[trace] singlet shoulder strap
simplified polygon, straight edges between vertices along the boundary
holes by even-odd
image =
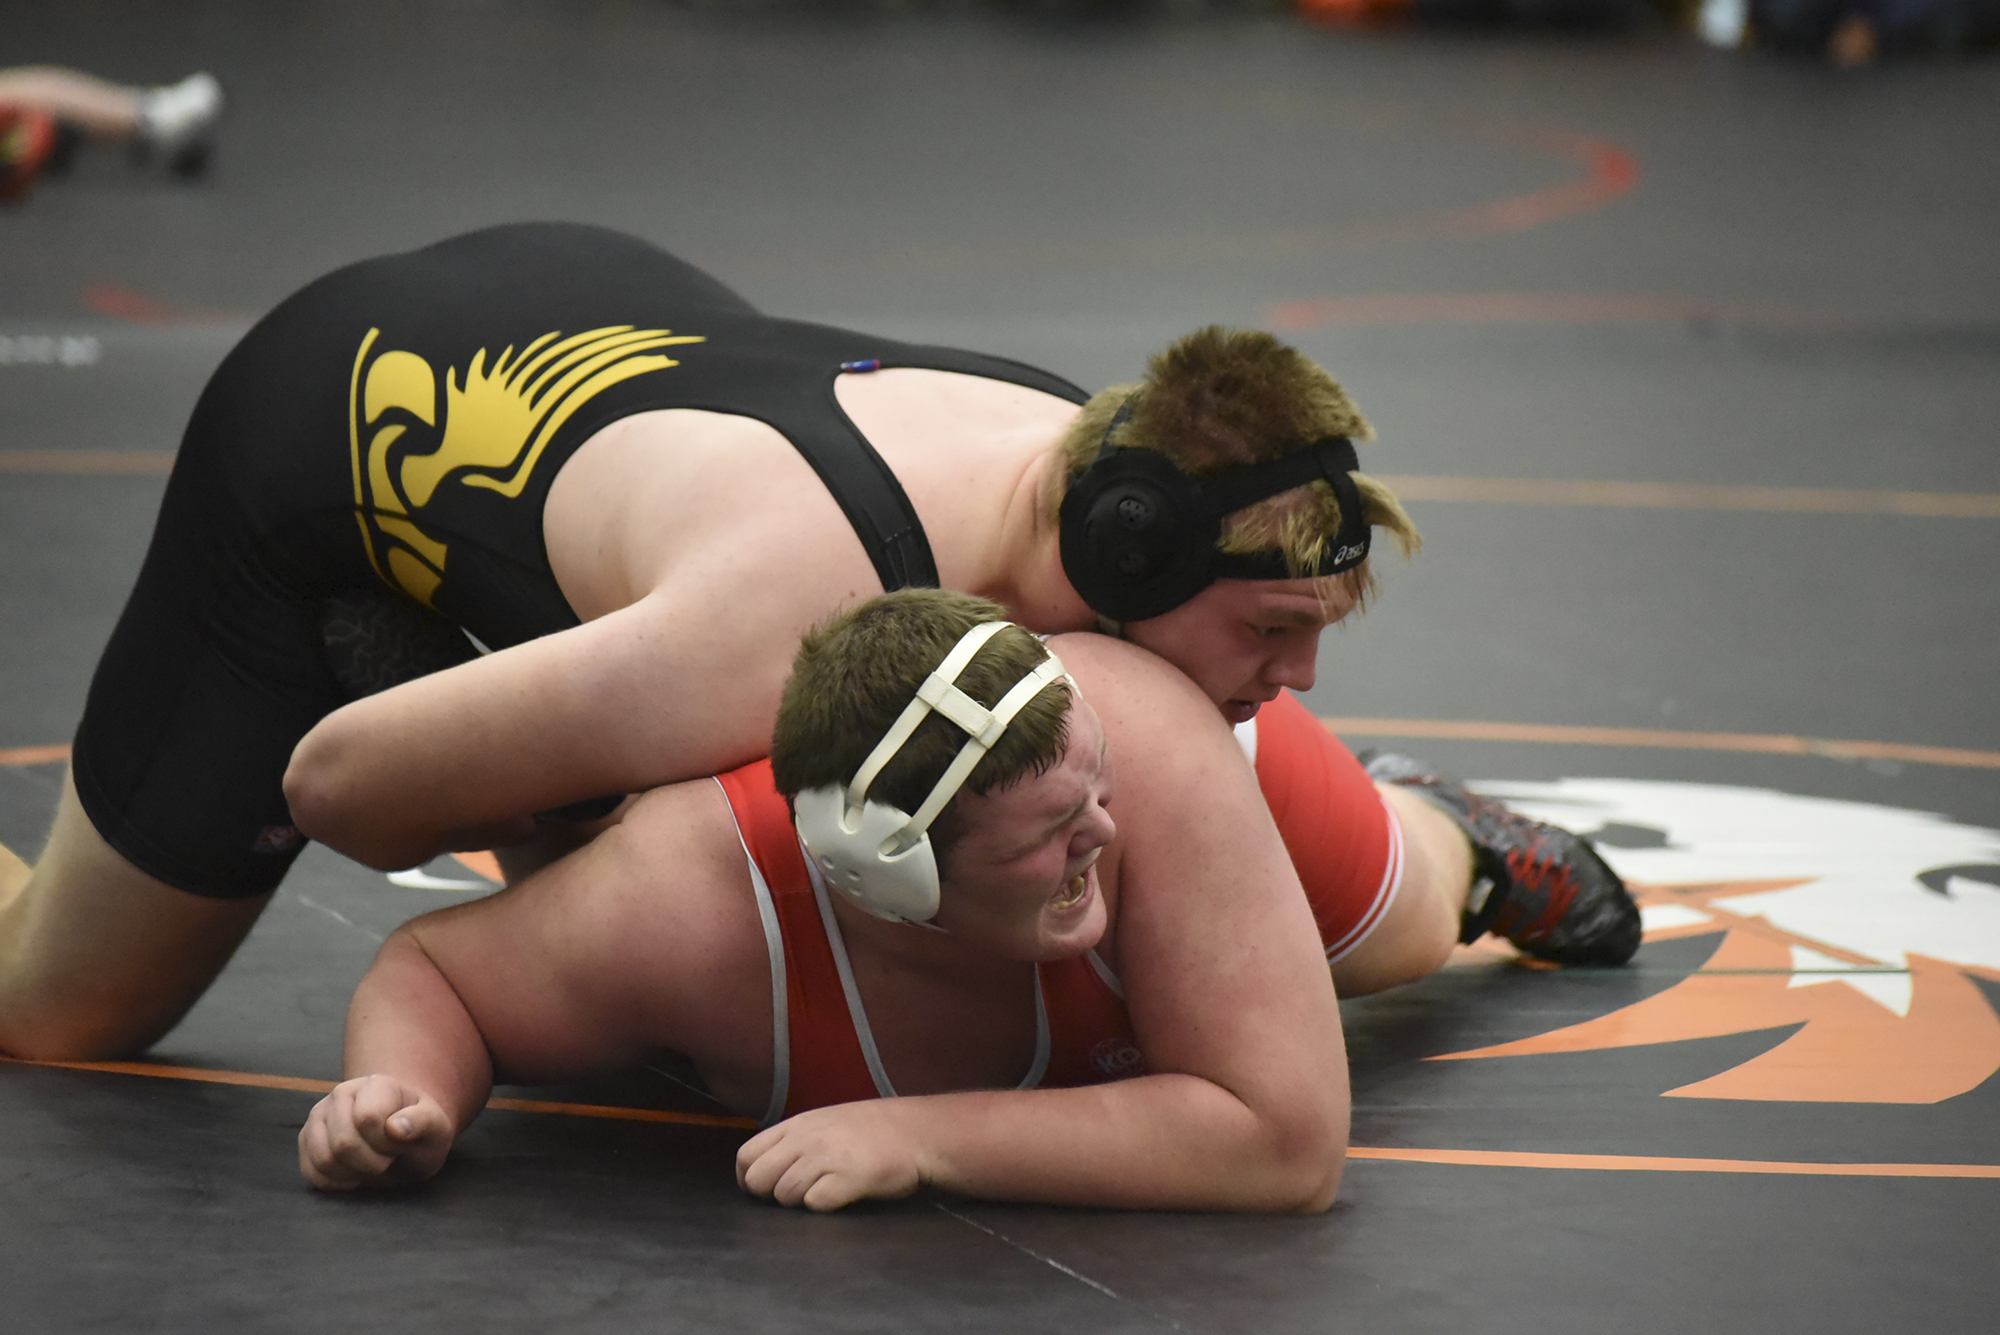
[[[941,580],[924,528],[898,479],[856,429],[855,437],[863,449],[821,457],[809,452],[808,459],[865,544],[885,591],[914,587],[937,587]],[[842,371],[908,367],[956,372],[1012,383],[1082,404],[1089,395],[1070,381],[1019,361],[940,346],[891,344],[878,357],[842,363]],[[845,420],[830,382],[827,390],[836,412]]]
[[[766,1109],[759,1122],[766,1127],[781,1119],[790,1095],[791,1043],[786,951],[774,897],[744,829],[738,803],[747,799],[748,792],[737,775],[717,776],[714,780],[722,790],[746,860],[767,945],[771,975],[773,1028],[772,1043],[772,1082]]]
[[[846,422],[858,449],[801,451],[864,544],[885,592],[906,588],[936,588],[941,580],[925,531],[911,501],[895,474],[840,407],[832,376],[825,387],[829,403],[839,420]],[[871,358],[871,363],[843,363],[842,369],[871,369],[886,363]]]

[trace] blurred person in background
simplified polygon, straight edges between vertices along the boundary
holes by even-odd
[[[1706,0],[1699,11],[1698,28],[1704,40],[1723,47],[1758,47],[1789,54],[1820,55],[1834,68],[1851,69],[1869,65],[1884,57],[1944,55],[1992,45],[2000,36],[2000,0]]]
[[[171,84],[149,87],[120,84],[80,71],[58,66],[19,66],[0,70],[0,201],[23,198],[41,175],[63,171],[81,144],[126,145],[139,165],[162,166],[175,176],[194,176],[206,168],[223,105],[222,87],[213,75],[200,71]]]

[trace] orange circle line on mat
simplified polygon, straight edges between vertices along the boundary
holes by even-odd
[[[1935,518],[2000,518],[2000,493],[1847,489],[1751,485],[1710,485],[1657,482],[1443,476],[1381,475],[1380,479],[1407,502],[1583,506],[1613,508],[1688,509],[1845,514],[1875,514]]]
[[[64,744],[9,748],[0,748],[0,767],[33,765],[56,762],[67,758],[70,748]]]
[[[1573,745],[1809,756],[1848,760],[1878,760],[1959,768],[2000,769],[2000,751],[1873,741],[1811,738],[1797,735],[1663,730],[1615,727],[1380,717],[1320,716],[1323,723],[1341,736],[1378,736],[1551,745]],[[70,749],[63,744],[0,749],[0,767],[35,765],[63,760]]]
[[[1819,739],[1792,735],[1678,731],[1630,728],[1425,719],[1320,716],[1323,723],[1341,736],[1388,736],[1454,740],[1692,750],[1827,757],[1848,760],[1881,760],[1965,768],[2000,769],[2000,751],[1865,741]]]
[[[1349,1151],[1350,1159],[1444,1165],[1540,1169],[1914,1178],[2000,1179],[2000,1165],[1959,1163],[1854,1163],[1748,1160],[1606,1154],[1572,1154],[1463,1149],[1353,1146]],[[15,1064],[88,1072],[127,1075],[318,1094],[331,1090],[333,1081],[135,1062],[23,1062]],[[498,1110],[743,1130],[756,1129],[753,1119],[657,1109],[495,1097],[486,1106]]]
[[[1599,326],[1612,325],[1711,325],[1826,334],[1851,333],[1863,327],[1858,319],[1827,310],[1684,295],[1633,293],[1476,292],[1472,293],[1389,293],[1344,294],[1290,299],[1266,306],[1266,320],[1277,332],[1298,333],[1338,325],[1529,324]]]
[[[19,1065],[98,1073],[127,1075],[322,1095],[331,1091],[335,1082],[329,1080],[139,1062],[95,1062],[27,1061],[0,1057],[0,1061]],[[737,1129],[754,1129],[757,1124],[751,1119],[672,1110],[498,1097],[488,1101],[487,1107],[498,1110]]]
[[[1946,1163],[1848,1163],[1801,1161],[1772,1161],[1639,1155],[1550,1153],[1436,1148],[1378,1148],[1355,1146],[1348,1151],[1351,1159],[1464,1166],[1572,1170],[1920,1178],[2000,1179],[2000,1164]]]
[[[911,271],[979,265],[1171,264],[1313,254],[1338,245],[1395,244],[1423,238],[1454,240],[1535,230],[1571,216],[1599,210],[1633,190],[1642,176],[1635,155],[1609,139],[1547,126],[1498,123],[1459,116],[1425,117],[1429,127],[1563,162],[1581,173],[1549,184],[1492,198],[1321,224],[1236,229],[1194,234],[1123,235],[1092,244],[1068,235],[1053,243],[926,243],[917,238],[864,253],[852,249],[836,254],[823,247],[747,256],[741,262],[764,273],[791,270],[824,271],[834,263],[849,271],[864,266]],[[249,314],[181,309],[132,288],[102,283],[85,288],[83,302],[97,314],[143,326],[252,320]],[[1295,114],[1324,122],[1330,113],[1325,97],[1276,95],[1260,101],[1274,115]],[[1408,117],[1371,99],[1370,110],[1396,120]]]
[[[1423,502],[1589,506],[1613,508],[1697,509],[1845,514],[1883,514],[1909,517],[2000,518],[2000,493],[1811,488],[1785,486],[1684,484],[1659,482],[1508,478],[1446,475],[1384,475],[1379,477],[1405,500]],[[75,450],[0,450],[0,472],[76,475],[165,475],[173,464],[171,451]]]

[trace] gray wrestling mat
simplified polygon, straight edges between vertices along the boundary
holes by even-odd
[[[38,845],[90,670],[136,569],[175,439],[203,379],[255,313],[330,266],[490,222],[551,215],[626,227],[688,255],[771,309],[1019,356],[1089,384],[1130,377],[1150,349],[1206,320],[1273,327],[1341,375],[1380,431],[1369,466],[1398,480],[1429,542],[1359,622],[1329,637],[1311,703],[1354,744],[1409,748],[1599,837],[1646,902],[1650,938],[1633,969],[1535,972],[1482,949],[1416,988],[1346,1004],[1357,1116],[1341,1203],[1316,1219],[1115,1215],[923,1198],[816,1219],[757,1204],[733,1188],[734,1131],[663,1072],[593,1089],[506,1091],[540,1105],[492,1111],[432,1188],[398,1199],[319,1198],[296,1179],[292,1136],[337,1061],[345,998],[383,934],[461,890],[403,887],[314,849],[212,995],[142,1065],[89,1071],[0,1064],[0,1328],[16,1331],[1410,1331],[1989,1331],[2000,1220],[2000,471],[1998,66],[1897,64],[1857,77],[1708,51],[1673,33],[1329,32],[1273,15],[1053,25],[970,5],[887,17],[854,4],[815,17],[658,4],[384,3],[273,7],[196,2],[14,7],[9,54],[146,82],[212,68],[234,105],[212,175],[179,185],[100,154],[0,216],[0,841],[25,852]]]

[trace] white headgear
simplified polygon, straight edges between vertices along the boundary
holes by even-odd
[[[1053,653],[1017,683],[989,710],[953,684],[987,640],[1013,623],[995,621],[978,624],[964,635],[918,688],[915,696],[845,786],[827,785],[798,792],[794,800],[795,824],[802,843],[830,886],[873,915],[894,921],[927,923],[939,910],[940,880],[927,830],[1021,708],[1051,682],[1066,677],[1064,667]],[[914,815],[866,797],[870,785],[932,711],[942,715],[967,733],[968,739]]]

